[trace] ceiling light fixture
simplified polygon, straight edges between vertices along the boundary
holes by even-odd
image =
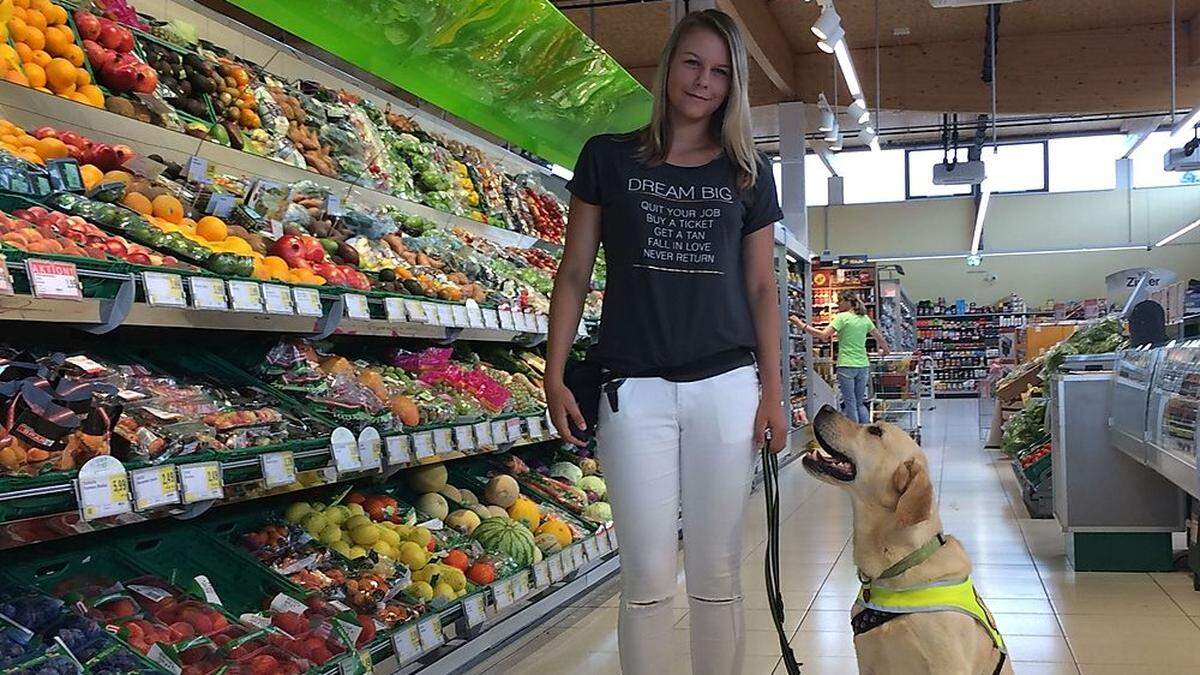
[[[870,118],[870,113],[865,104],[861,99],[856,99],[848,106],[847,111],[850,118],[860,125],[866,123]]]
[[[876,140],[876,131],[870,126],[865,126],[859,131],[858,138],[859,142],[864,145],[869,145]]]
[[[840,137],[840,132],[839,125],[835,117],[831,126],[826,132],[824,138],[828,142],[836,142]]]
[[[827,37],[818,40],[817,45],[820,50],[826,53],[833,53],[836,45],[841,43],[845,36],[845,31],[840,26],[836,26]]]
[[[1028,255],[1043,255],[1066,254],[1147,250],[1146,245],[1126,244],[1119,245],[1060,249],[1022,250],[994,252],[990,251],[986,254],[988,258],[1021,256]],[[965,258],[971,257],[971,253],[962,253],[928,254],[918,254],[902,256],[889,256],[879,257],[871,256],[871,260],[878,263],[891,262],[906,262],[930,260],[943,260]]]
[[[1200,218],[1188,224],[1160,240],[1153,245],[1156,247],[1160,247],[1166,245],[1200,226]]]
[[[975,222],[970,253],[974,255],[978,254],[981,243],[982,234],[987,211],[990,204],[991,192],[985,181],[981,186],[981,194],[975,217]]]
[[[810,29],[819,40],[827,40],[836,30],[840,29],[840,18],[832,2],[824,6],[818,19]]]
[[[863,92],[846,44],[845,39],[836,43],[834,53],[839,65],[849,91],[853,100],[864,100]]]
[[[834,128],[836,124],[836,117],[823,92],[818,96],[818,106],[821,116],[818,125],[818,130],[822,132],[827,132]]]

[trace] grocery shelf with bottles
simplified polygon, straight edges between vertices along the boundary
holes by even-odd
[[[787,347],[783,352],[787,361],[785,388],[788,393],[792,429],[798,429],[807,419],[809,363],[811,353],[810,349],[811,337],[785,320],[784,325]],[[806,261],[789,253],[785,257],[786,269],[786,309],[788,317],[796,317],[805,321],[810,320],[808,267]]]

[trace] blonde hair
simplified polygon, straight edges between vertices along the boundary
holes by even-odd
[[[667,87],[670,66],[682,37],[694,29],[704,28],[719,34],[729,47],[732,71],[729,90],[725,100],[711,118],[710,129],[713,139],[721,144],[725,155],[735,163],[739,190],[747,190],[754,186],[758,172],[758,156],[754,146],[748,94],[749,76],[747,52],[740,31],[732,17],[718,10],[710,9],[687,14],[676,26],[661,55],[653,88],[653,107],[650,123],[638,132],[640,137],[639,160],[649,166],[658,166],[665,162],[671,139]]]
[[[848,304],[853,312],[859,315],[865,315],[867,310],[866,305],[856,292],[846,292],[839,295],[839,302],[843,302]]]

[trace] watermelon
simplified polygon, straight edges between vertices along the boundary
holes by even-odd
[[[519,566],[527,566],[533,563],[535,542],[532,532],[522,524],[510,518],[493,517],[483,520],[472,532],[471,537],[487,550],[510,556]]]

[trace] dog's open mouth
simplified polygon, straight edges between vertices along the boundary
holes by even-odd
[[[828,446],[815,425],[813,426],[814,436],[817,442],[817,446],[809,450],[802,458],[803,465],[811,471],[823,474],[842,482],[851,482],[856,476],[856,466],[850,458]]]

